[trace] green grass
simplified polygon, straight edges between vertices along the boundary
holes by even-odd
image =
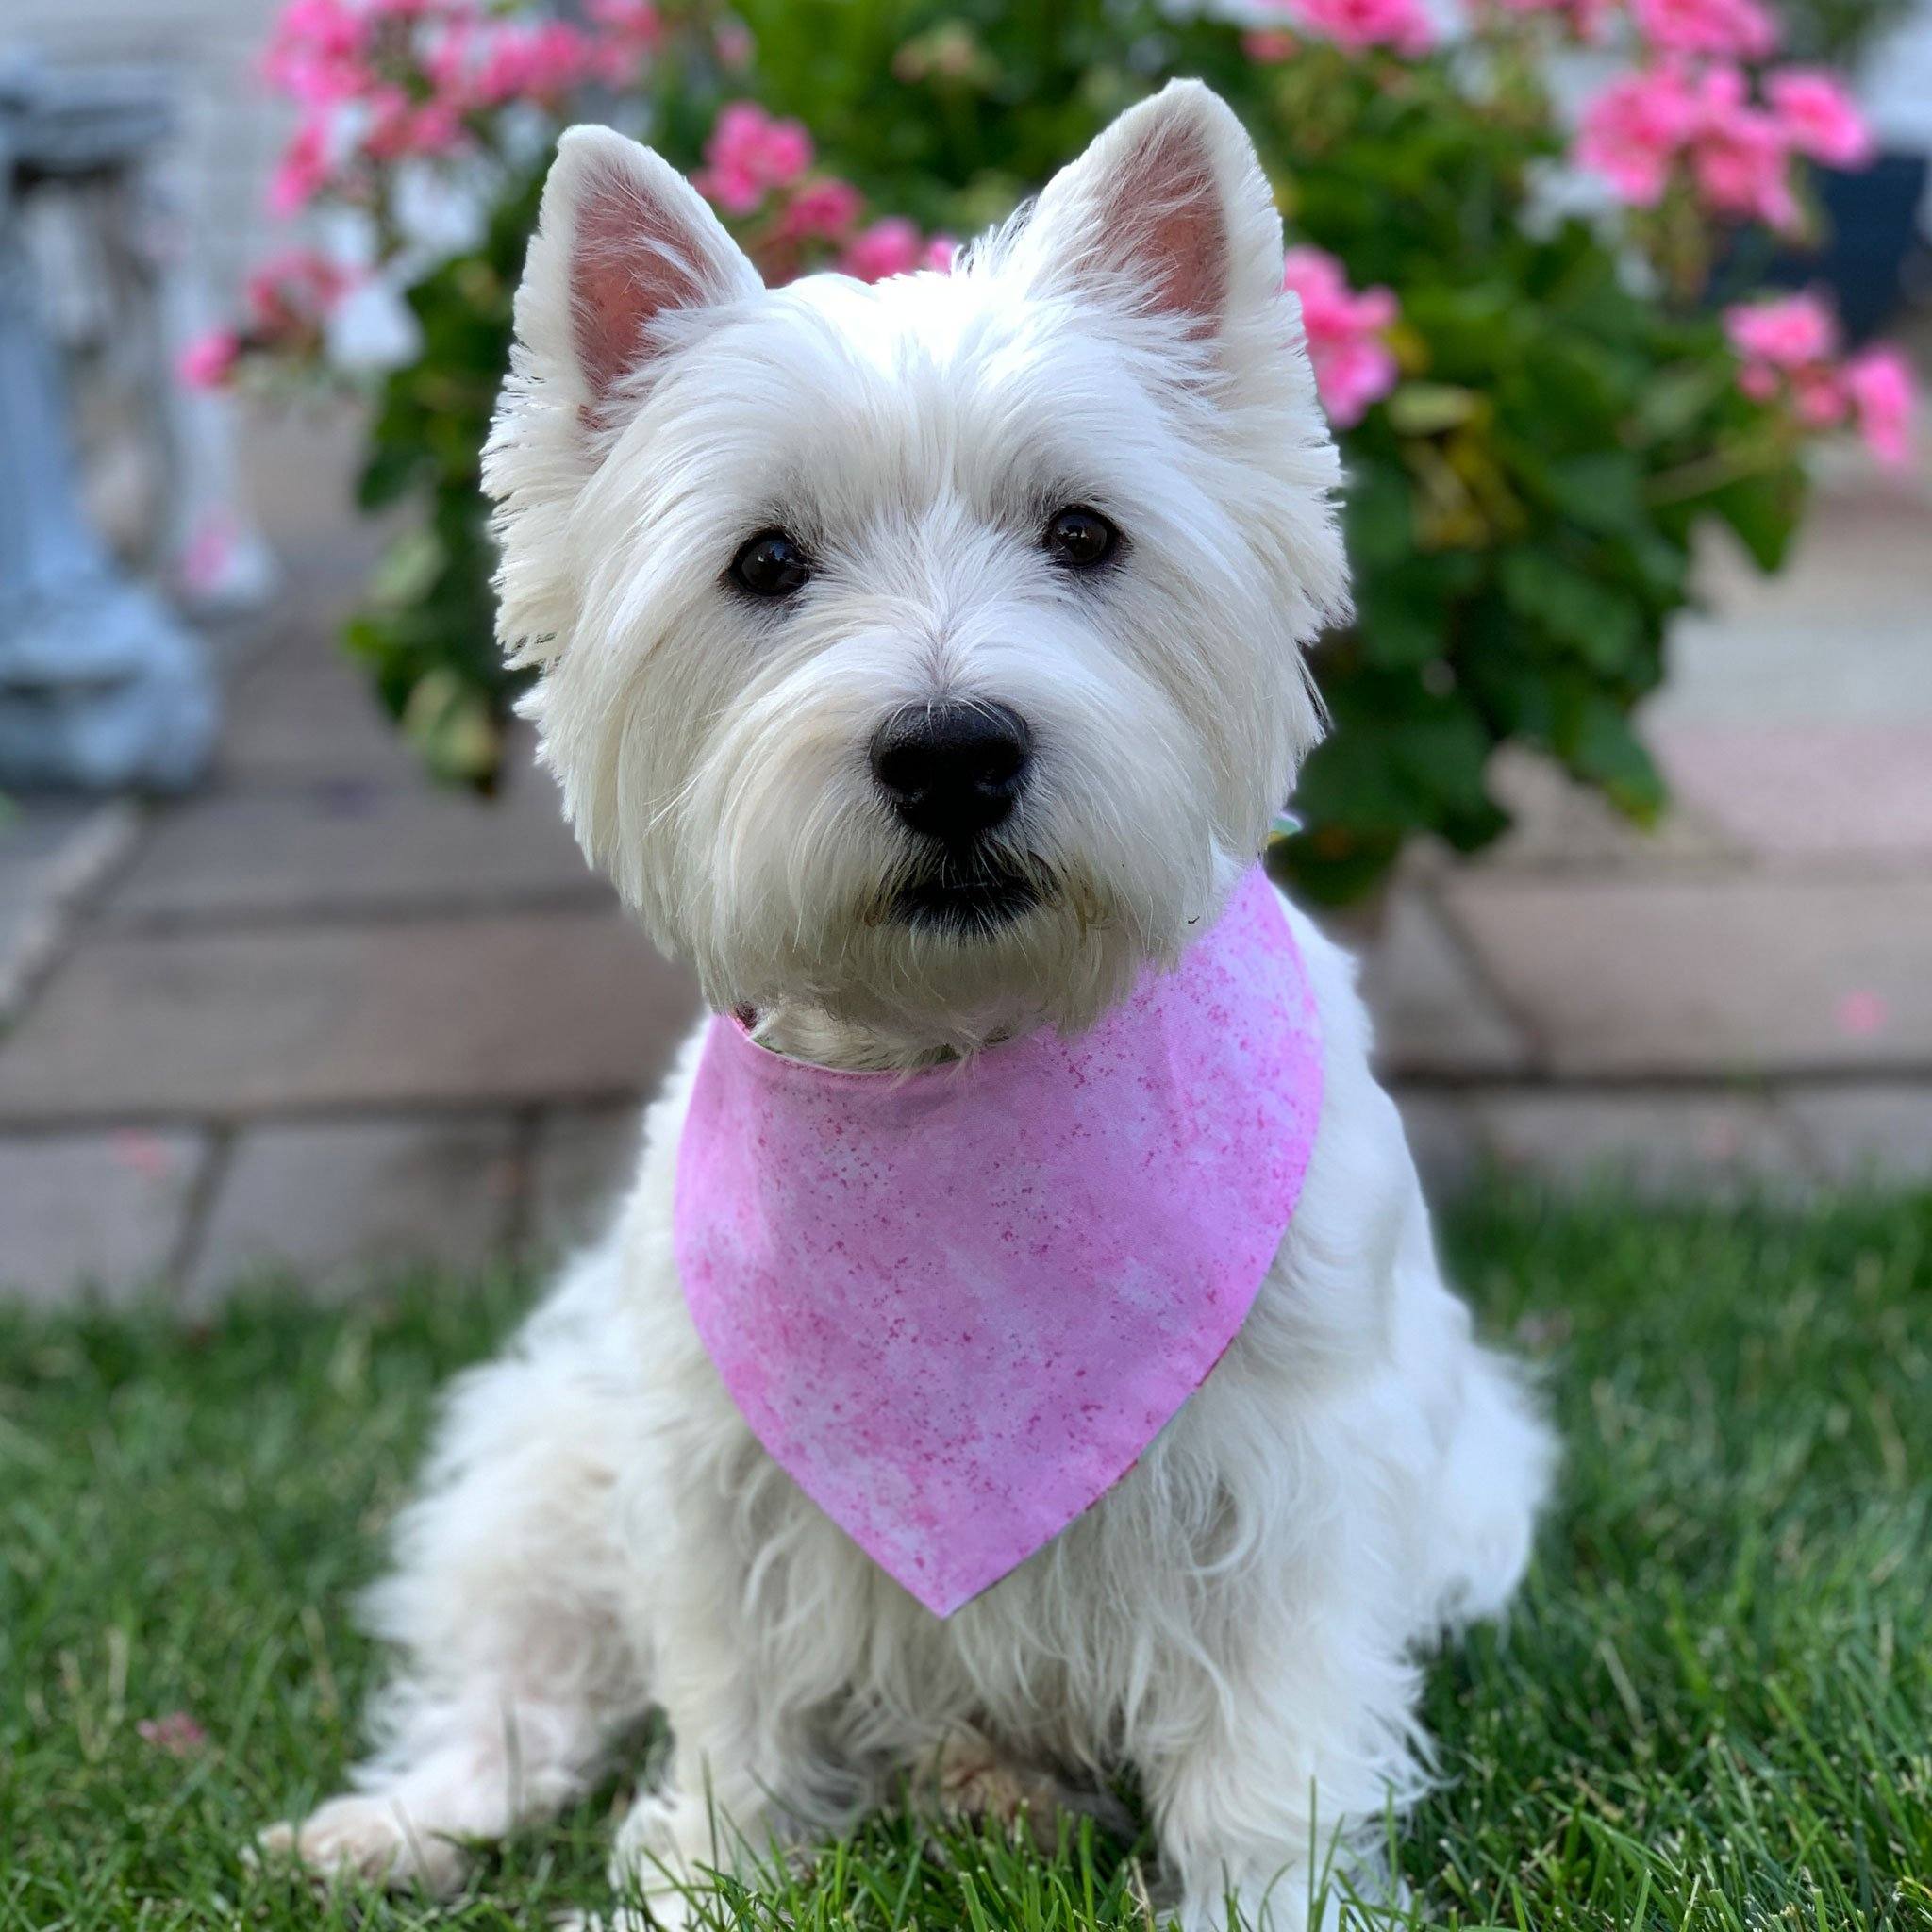
[[[1491,1328],[1543,1361],[1570,1452],[1562,1494],[1518,1615],[1434,1666],[1426,1702],[1448,1779],[1400,1838],[1417,1924],[1536,1928],[1931,1925],[1932,1908],[1932,1199],[1847,1202],[1801,1214],[1757,1208],[1662,1213],[1605,1201],[1560,1208],[1498,1193],[1465,1210],[1447,1230],[1457,1268]],[[313,1897],[285,1874],[253,1872],[237,1855],[253,1829],[332,1790],[355,1747],[356,1711],[377,1662],[345,1616],[407,1482],[437,1384],[499,1336],[525,1298],[513,1281],[425,1282],[337,1313],[266,1299],[192,1334],[156,1316],[0,1317],[0,1927],[543,1925],[558,1908],[593,1903],[622,1781],[484,1861],[456,1904]],[[1042,1860],[986,1835],[937,1834],[887,1819],[766,1895],[740,1894],[727,1917],[750,1924],[1046,1928],[1145,1924],[1135,1886],[1147,1848],[1085,1839]],[[177,1757],[137,1726],[186,1711],[208,1734]]]

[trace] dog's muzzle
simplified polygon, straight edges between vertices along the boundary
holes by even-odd
[[[873,739],[869,759],[874,779],[897,821],[917,839],[920,850],[913,874],[894,895],[893,913],[907,922],[967,938],[991,933],[1037,905],[1039,893],[1032,880],[991,844],[991,836],[1010,820],[1024,789],[1032,763],[1031,735],[1024,718],[1005,704],[988,701],[907,706],[888,719]]]

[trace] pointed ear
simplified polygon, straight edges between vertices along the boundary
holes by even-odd
[[[516,305],[517,338],[545,376],[575,387],[587,422],[608,427],[612,392],[647,361],[652,325],[674,311],[699,309],[757,292],[762,287],[756,271],[701,196],[656,153],[607,128],[586,125],[563,134],[546,185]]]
[[[1282,229],[1268,182],[1245,130],[1224,101],[1199,81],[1176,80],[1157,95],[1124,111],[1043,190],[1016,252],[1030,267],[1035,286],[1092,291],[1145,311],[1181,318],[1196,334],[1212,335],[1247,305],[1271,302],[1281,289]]]

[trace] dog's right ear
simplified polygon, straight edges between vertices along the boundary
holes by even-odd
[[[565,132],[546,180],[515,304],[511,365],[483,457],[483,489],[496,503],[494,525],[504,555],[499,576],[499,635],[513,664],[547,661],[568,623],[570,558],[566,539],[570,509],[647,390],[655,358],[702,326],[706,313],[761,292],[759,275],[700,194],[656,153],[608,128],[586,125]]]
[[[679,174],[651,150],[608,128],[584,125],[563,134],[544,187],[539,218],[516,300],[516,334],[533,375],[573,391],[592,429],[611,427],[623,418],[623,391],[647,365],[659,325],[687,311],[701,310],[759,291],[758,273],[705,201]]]

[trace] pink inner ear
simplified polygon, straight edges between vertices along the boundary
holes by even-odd
[[[576,209],[570,271],[573,326],[576,350],[591,396],[600,402],[640,362],[645,327],[659,312],[700,303],[707,293],[694,261],[694,243],[689,233],[635,181],[601,173],[587,185]]]
[[[1227,290],[1229,247],[1224,212],[1211,159],[1192,128],[1159,128],[1125,159],[1115,181],[1108,218],[1113,226],[1103,245],[1152,278],[1158,309],[1215,322],[1224,310]]]

